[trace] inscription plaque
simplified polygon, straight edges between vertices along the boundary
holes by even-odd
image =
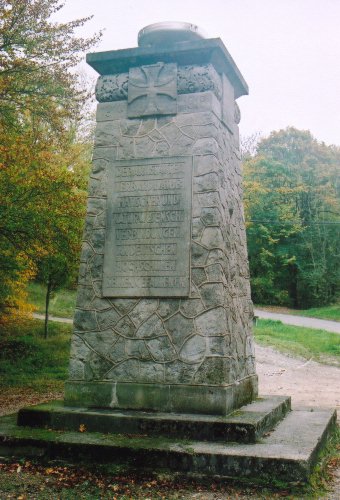
[[[192,156],[187,156],[142,159],[116,160],[111,162],[108,171],[107,225],[106,230],[103,277],[103,297],[188,297],[190,292],[190,254],[192,179]]]

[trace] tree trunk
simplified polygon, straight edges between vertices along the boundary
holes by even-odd
[[[45,307],[45,315],[44,334],[44,338],[47,339],[48,335],[48,327],[49,311],[49,307],[50,297],[52,289],[52,285],[50,279],[47,284],[46,296]]]
[[[299,305],[298,294],[297,286],[298,276],[298,270],[296,265],[294,264],[293,264],[289,266],[289,279],[290,281],[288,286],[289,290],[289,295],[293,302],[294,309],[295,307],[296,309]]]

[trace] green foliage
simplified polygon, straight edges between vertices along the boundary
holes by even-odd
[[[60,250],[56,255],[48,255],[42,258],[38,263],[39,269],[37,279],[46,285],[45,306],[45,339],[48,334],[48,322],[50,298],[55,291],[66,285],[70,282],[72,276],[71,272],[74,265],[74,259],[72,259],[72,254],[67,256],[67,248],[64,251]]]
[[[79,84],[79,78],[76,73],[69,70],[80,61],[83,53],[96,43],[101,34],[85,39],[75,35],[76,30],[84,25],[91,18],[84,18],[66,23],[55,23],[50,18],[64,6],[60,0],[0,0],[0,91],[1,125],[7,128],[21,128],[21,119],[27,112],[31,115],[53,125],[54,132],[62,132],[65,126],[64,120],[78,113],[79,106],[83,104],[85,95]]]
[[[255,330],[255,337],[257,342],[264,345],[271,345],[285,352],[296,354],[306,358],[311,358],[335,365],[340,366],[340,335],[322,330],[298,327],[284,324],[280,321],[264,320],[258,320]]]
[[[73,318],[76,300],[76,291],[67,289],[58,289],[51,297],[49,310],[51,315],[63,318]],[[28,301],[33,304],[38,313],[45,313],[45,305],[46,291],[44,286],[39,283],[30,283],[28,286]]]
[[[90,161],[90,149],[87,138],[84,134],[81,140],[77,132],[84,122],[82,113],[86,110],[87,96],[76,73],[69,70],[75,66],[86,51],[98,40],[98,36],[86,39],[76,36],[75,31],[86,23],[86,18],[67,23],[56,23],[51,20],[51,16],[62,8],[60,0],[0,0],[0,228],[0,281],[4,284],[0,288],[0,324],[4,324],[7,316],[23,304],[24,296],[18,302],[18,291],[43,263],[48,256],[61,262],[61,256],[66,256],[69,266],[75,264],[79,249],[85,205],[87,179]]]
[[[317,142],[308,131],[300,131],[293,128],[289,128],[272,134],[259,142],[256,156],[247,156],[244,161],[245,201],[246,217],[248,221],[247,234],[253,297],[255,303],[290,305],[303,308],[330,303],[335,300],[340,289],[340,272],[339,259],[340,237],[340,202],[339,197],[340,149]]]
[[[38,281],[45,284],[50,288],[51,292],[53,292],[67,285],[71,278],[70,272],[70,268],[72,264],[66,257],[65,253],[54,255],[48,255],[43,258],[39,261],[39,269],[37,277]]]
[[[9,329],[5,338],[0,339],[0,387],[30,387],[42,392],[50,387],[61,389],[67,376],[68,361],[70,345],[71,325],[67,325],[59,323],[51,323],[50,328],[50,338],[46,340],[43,337],[43,322],[36,320],[32,320],[20,325],[20,327],[13,325]]]

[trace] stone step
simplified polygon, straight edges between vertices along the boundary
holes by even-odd
[[[175,472],[209,477],[213,476],[254,479],[269,483],[275,479],[288,482],[307,481],[319,452],[336,423],[336,411],[312,409],[291,411],[276,427],[273,431],[264,435],[260,441],[254,444],[245,444],[182,440],[174,437],[147,437],[140,435],[123,435],[41,429],[17,426],[15,416],[0,417],[0,455],[15,456],[38,456],[46,458],[61,458],[77,462],[81,459],[102,462],[118,463],[145,471],[158,471],[166,469]]]
[[[111,410],[101,410],[67,407],[58,402],[25,408],[20,410],[18,414],[18,425],[25,426],[48,428],[59,430],[69,430],[78,431],[81,425],[89,432],[97,432],[117,434],[134,434],[148,436],[162,436],[183,439],[191,439],[213,441],[253,443],[269,430],[290,411],[290,398],[282,396],[270,396],[260,398],[225,417],[219,416],[152,412]]]

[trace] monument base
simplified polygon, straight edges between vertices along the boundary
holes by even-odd
[[[69,423],[82,423],[77,430],[53,430],[48,424],[53,422],[50,412],[51,421],[47,423],[44,409],[40,414],[37,407],[33,420],[34,408],[29,412],[22,411],[19,418],[23,424],[36,423],[39,419],[44,428],[18,426],[13,415],[0,418],[0,452],[1,456],[39,457],[50,459],[63,459],[75,461],[86,460],[101,462],[118,463],[120,467],[154,473],[166,471],[198,477],[214,477],[238,479],[246,479],[271,485],[274,480],[289,482],[298,482],[307,481],[317,460],[318,455],[336,424],[336,412],[331,410],[322,410],[315,408],[291,411],[269,432],[263,432],[268,427],[260,417],[259,405],[263,409],[276,399],[276,418],[271,422],[273,426],[279,416],[283,417],[288,401],[281,397],[281,403],[274,397],[257,401],[235,412],[226,418],[222,417],[213,423],[214,417],[191,415],[191,425],[199,431],[203,437],[208,428],[213,429],[213,440],[191,439],[175,436],[175,421],[160,424],[164,431],[168,427],[171,431],[167,438],[162,435],[155,436],[150,425],[147,433],[137,426],[143,417],[139,415],[131,427],[131,417],[121,412],[122,419],[129,423],[123,434],[90,432],[81,420],[79,409],[68,409]],[[255,438],[255,443],[233,442],[221,442],[218,428],[223,420],[225,424],[225,429],[231,429],[229,437],[246,436],[250,428],[251,412],[253,406],[253,428],[261,431]],[[177,421],[180,432],[185,429],[187,416],[180,415]],[[144,424],[149,417],[156,424],[156,415],[145,415]],[[84,409],[83,420],[90,423],[86,418],[88,412]],[[109,411],[103,410],[99,413],[109,415]],[[127,433],[132,429],[140,432]],[[54,425],[58,419],[54,417]],[[243,435],[242,428],[247,432]]]
[[[268,397],[260,398],[225,417],[208,415],[177,414],[173,413],[111,410],[88,409],[63,406],[61,402],[49,403],[21,409],[18,414],[18,425],[52,429],[78,431],[82,425],[88,432],[106,432],[112,434],[124,434],[163,437],[172,437],[178,439],[189,439],[228,442],[254,443],[265,433],[273,428],[291,409],[290,397],[278,396],[270,396]]]
[[[257,387],[258,379],[256,375],[252,375],[236,382],[225,386],[189,385],[159,384],[149,384],[122,382],[65,382],[65,406],[80,406],[84,407],[135,410],[156,411],[182,413],[192,413],[216,415],[226,415],[235,409],[253,401],[258,393]]]

